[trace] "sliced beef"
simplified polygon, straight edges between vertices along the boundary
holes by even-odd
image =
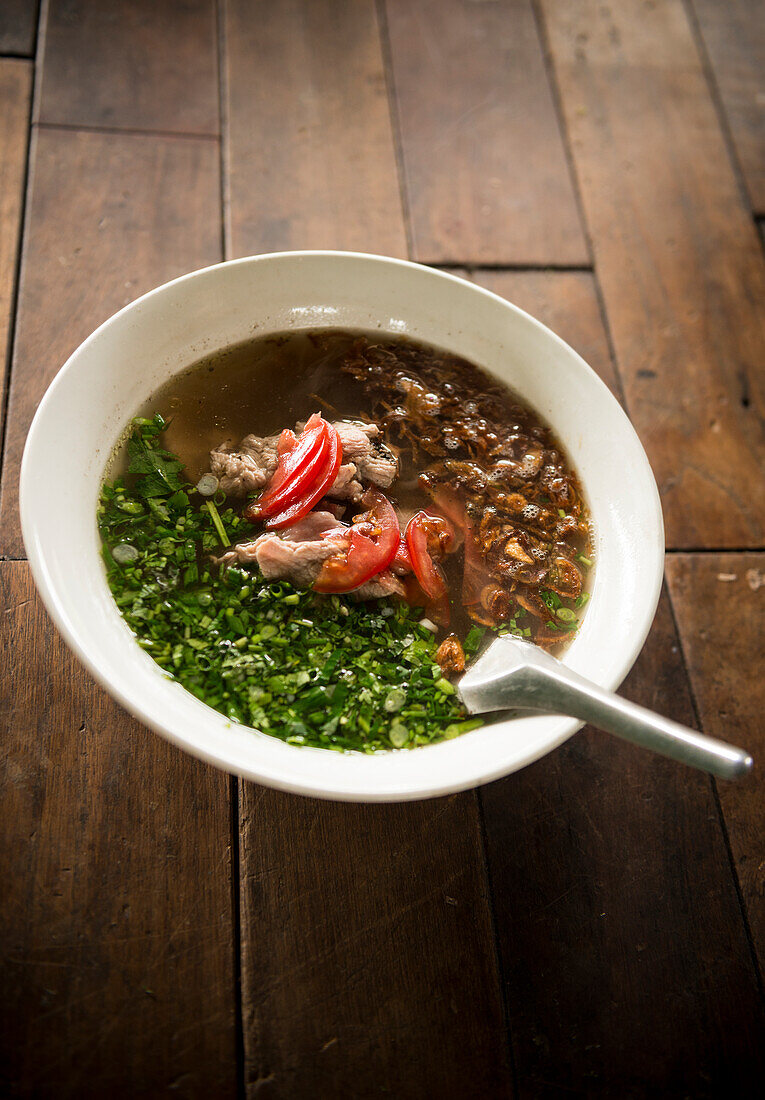
[[[277,466],[278,456],[277,452],[278,436],[260,437],[249,435],[242,440],[237,449],[231,450],[223,445],[210,453],[211,472],[219,479],[221,489],[230,497],[243,497],[262,488],[272,476]]]
[[[379,439],[380,430],[376,424],[341,420],[332,423],[341,439],[343,463],[340,467],[335,481],[327,494],[332,500],[359,503],[364,490],[363,482],[373,484],[380,488],[389,488],[398,474],[398,459],[388,447]],[[295,429],[298,434],[303,430],[304,422],[298,422]],[[262,441],[272,444],[278,437]],[[257,437],[246,437],[253,440]]]
[[[251,542],[241,543],[234,547],[220,559],[223,565],[256,563],[267,580],[288,580],[297,587],[308,588],[314,583],[325,560],[348,547],[349,541],[348,529],[329,512],[312,512],[302,520],[285,530],[283,534],[265,533]]]
[[[388,488],[396,478],[398,470],[398,460],[391,450],[379,439],[381,429],[375,424],[362,422],[338,421],[333,424],[339,435],[342,443],[344,460],[355,464],[361,480],[370,482],[381,488]]]
[[[360,600],[378,599],[393,595],[405,596],[406,591],[403,585],[391,571],[385,570],[350,593],[353,597]]]
[[[316,580],[324,562],[337,553],[347,550],[350,542],[349,528],[328,511],[318,511],[311,513],[280,534],[264,533],[252,541],[236,545],[219,559],[221,566],[257,564],[266,580],[286,580],[301,588],[309,588]],[[355,598],[364,600],[396,595],[405,596],[403,584],[387,569],[352,592]]]
[[[327,493],[329,497],[335,500],[353,503],[358,503],[363,495],[364,488],[358,478],[357,466],[353,463],[347,463],[340,466],[336,479]]]

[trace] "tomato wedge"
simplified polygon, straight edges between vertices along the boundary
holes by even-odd
[[[441,516],[435,516],[423,511],[416,514],[407,525],[405,536],[414,573],[426,595],[432,600],[439,600],[447,594],[447,586],[442,571],[433,559],[432,551],[436,551],[439,557],[446,553],[454,541],[454,531],[450,522]]]
[[[313,586],[315,591],[323,593],[341,593],[351,591],[389,567],[398,550],[401,539],[398,517],[389,500],[376,490],[369,490],[363,498],[368,510],[350,529],[350,543],[348,551],[327,560]]]
[[[290,526],[305,516],[331,487],[335,480],[342,461],[342,445],[339,434],[331,424],[324,422],[328,439],[328,447],[322,468],[307,487],[302,496],[295,499],[276,515],[271,515],[264,524],[269,529],[279,529]]]
[[[329,426],[319,414],[313,414],[307,422],[299,438],[293,444],[294,436],[288,429],[281,433],[277,446],[278,462],[277,468],[267,488],[260,498],[247,508],[245,515],[248,519],[255,520],[280,511],[304,494],[323,468],[329,447],[328,432]]]
[[[277,445],[277,455],[280,457],[290,451],[296,445],[297,439],[294,433],[289,429],[284,429],[281,433]]]
[[[323,424],[320,430],[321,434],[319,447],[310,454],[292,476],[288,477],[263,506],[262,499],[257,502],[262,517],[280,513],[310,490],[325,469],[330,449],[329,425]],[[294,454],[300,446],[299,442],[292,453]]]

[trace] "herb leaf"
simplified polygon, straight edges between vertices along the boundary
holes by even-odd
[[[133,488],[136,495],[145,498],[168,496],[178,493],[188,484],[180,475],[184,465],[175,455],[160,448],[158,444],[158,435],[167,427],[164,419],[158,414],[152,420],[138,419],[134,422],[135,428],[128,443],[128,456],[129,460],[128,473],[138,477]]]

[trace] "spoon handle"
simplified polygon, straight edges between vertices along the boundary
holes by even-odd
[[[545,708],[577,717],[631,742],[663,755],[727,779],[745,775],[752,768],[752,757],[743,750],[679,724],[605,690],[561,665],[554,669],[534,669],[535,675],[526,678],[527,693],[522,692],[527,705]]]

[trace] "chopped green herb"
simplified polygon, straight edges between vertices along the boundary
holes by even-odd
[[[167,425],[163,418],[158,414],[150,420],[141,418],[135,422],[136,429],[128,442],[128,474],[137,476],[133,489],[135,495],[146,498],[159,497],[181,490],[185,483],[181,476],[182,464],[175,455],[161,449],[157,443],[157,438],[165,429]]]
[[[223,524],[217,508],[215,504],[212,500],[206,499],[205,506],[209,512],[221,543],[224,547],[230,545],[230,540]]]
[[[393,600],[376,601],[373,608],[344,596],[327,597],[296,589],[287,582],[267,583],[258,572],[212,566],[210,558],[224,546],[248,536],[252,527],[231,508],[217,507],[209,497],[198,507],[199,496],[179,478],[179,460],[158,448],[158,418],[136,422],[130,444],[142,467],[103,486],[98,514],[108,580],[118,607],[140,644],[173,679],[232,721],[245,723],[292,744],[369,752],[424,745],[475,727],[481,720],[467,719],[454,689],[435,662],[436,642],[431,633],[417,628],[423,612]],[[114,561],[115,548],[127,544],[138,553],[124,562]],[[156,495],[146,496],[144,479],[158,478],[149,486]],[[484,632],[476,627],[471,644],[479,645]]]
[[[486,633],[486,628],[473,625],[470,629],[464,640],[463,649],[466,655],[472,655],[476,653]]]

